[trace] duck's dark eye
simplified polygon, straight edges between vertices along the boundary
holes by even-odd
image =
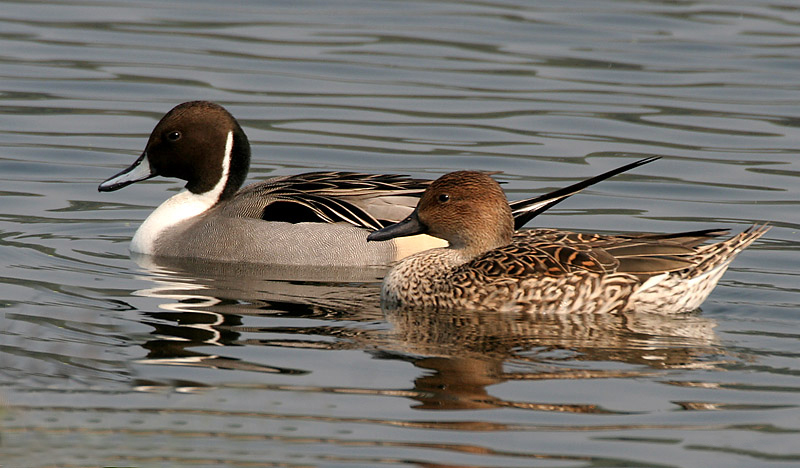
[[[440,194],[438,197],[439,202],[444,203],[448,201],[449,201],[450,197],[448,194]]]
[[[167,139],[174,142],[178,140],[182,137],[181,132],[177,131],[173,131],[167,134]]]

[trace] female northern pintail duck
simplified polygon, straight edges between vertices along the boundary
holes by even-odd
[[[755,226],[727,240],[710,245],[698,246],[705,240],[724,234],[725,230],[711,230],[671,234],[615,235],[584,234],[548,229],[535,229],[516,232],[510,208],[502,189],[490,176],[479,172],[461,171],[445,175],[429,186],[413,213],[403,221],[373,233],[367,239],[377,241],[424,233],[449,241],[449,248],[437,248],[409,256],[391,269],[385,278],[382,289],[382,301],[388,308],[453,309],[477,308],[548,313],[638,311],[673,313],[696,309],[710,293],[734,257],[769,229]]]
[[[375,175],[347,172],[317,172],[274,178],[240,189],[249,170],[250,148],[247,137],[235,118],[222,107],[211,102],[195,101],[178,105],[165,115],[155,127],[141,156],[129,167],[101,184],[99,191],[112,191],[158,175],[186,180],[185,189],[159,206],[136,231],[131,244],[131,251],[148,255],[269,264],[341,266],[385,265],[416,252],[447,244],[441,240],[425,235],[378,244],[365,242],[369,232],[401,220],[412,212],[429,181],[394,175]],[[647,158],[554,192],[511,204],[519,228],[539,213],[589,185],[655,159]]]

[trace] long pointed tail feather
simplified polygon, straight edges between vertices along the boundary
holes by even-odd
[[[651,162],[660,159],[660,156],[654,156],[639,160],[574,184],[537,197],[511,202],[510,204],[515,220],[515,229],[519,229],[532,219],[560,202],[590,186],[609,178],[637,167]]]

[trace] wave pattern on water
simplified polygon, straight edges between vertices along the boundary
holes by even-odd
[[[798,459],[798,309],[800,101],[799,9],[791,2],[768,0],[714,4],[652,1],[432,2],[337,0],[331,2],[91,1],[0,1],[0,315],[1,464],[11,466],[567,466],[783,466]],[[196,99],[219,101],[239,119],[253,144],[251,179],[316,170],[395,172],[433,178],[447,171],[467,168],[496,171],[511,199],[546,192],[644,156],[663,155],[659,162],[594,186],[531,224],[592,231],[662,232],[722,227],[737,231],[754,222],[771,222],[770,233],[738,258],[702,310],[672,318],[647,315],[535,317],[466,312],[431,315],[382,313],[378,302],[380,270],[302,270],[131,259],[126,246],[139,223],[180,185],[157,179],[114,194],[97,194],[96,185],[134,160],[159,117],[177,103]]]

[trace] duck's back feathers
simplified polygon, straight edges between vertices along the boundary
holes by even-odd
[[[334,223],[342,222],[366,229],[375,230],[402,219],[411,212],[421,194],[430,182],[393,174],[375,175],[351,172],[315,172],[276,178],[244,187],[226,209],[239,216],[256,218],[268,221],[295,223],[308,222]]]
[[[639,235],[610,235],[578,233],[548,229],[535,229],[517,232],[511,244],[493,250],[469,262],[465,267],[497,275],[515,275],[542,274],[554,276],[566,275],[580,270],[606,274],[621,273],[645,276],[680,270],[695,264],[698,249],[693,246],[724,231],[703,231],[666,235],[643,234]]]
[[[480,272],[488,277],[542,275],[557,276],[562,276],[578,270],[583,270],[604,273],[614,271],[618,263],[615,258],[602,249],[593,249],[587,246],[571,245],[561,243],[539,242],[529,242],[528,236],[517,236],[511,244],[494,249],[479,257],[465,264],[463,268]]]

